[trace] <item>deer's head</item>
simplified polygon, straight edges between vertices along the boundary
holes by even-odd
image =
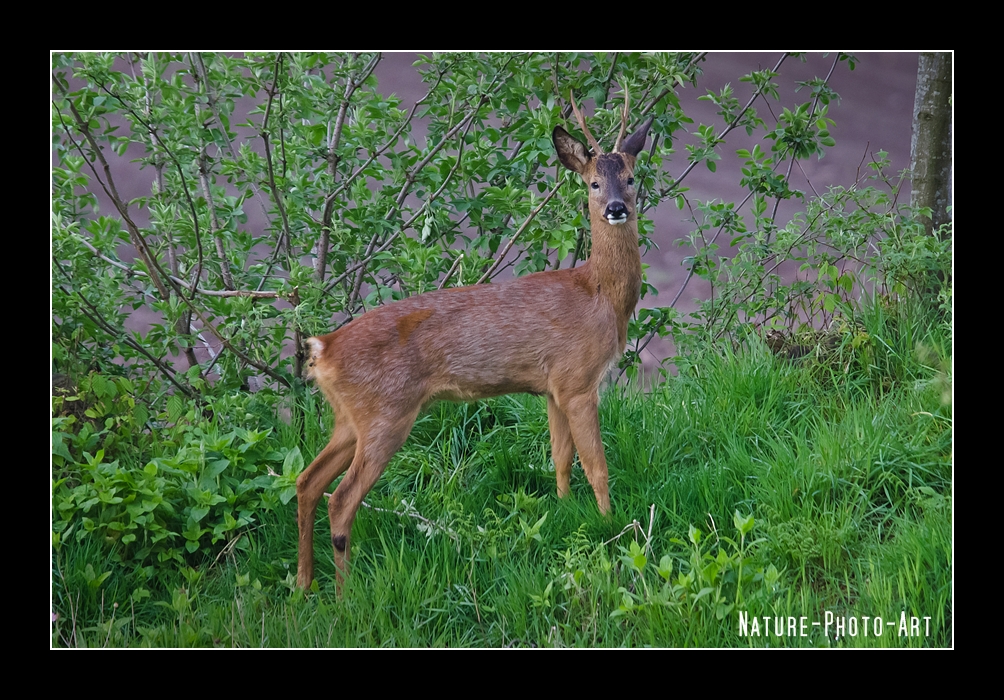
[[[620,133],[613,151],[605,154],[587,128],[573,98],[573,107],[581,128],[592,146],[596,155],[591,154],[583,143],[559,126],[555,127],[552,137],[559,159],[564,166],[580,175],[588,187],[590,212],[593,221],[604,220],[611,225],[620,226],[636,218],[635,202],[636,194],[634,172],[637,154],[643,149],[653,120],[651,117],[628,138],[624,139],[627,123],[627,99],[624,108]]]

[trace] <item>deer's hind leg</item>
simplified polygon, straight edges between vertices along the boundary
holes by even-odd
[[[355,453],[348,471],[329,500],[328,505],[337,581],[340,593],[348,568],[352,526],[358,510],[364,498],[379,478],[392,457],[407,439],[418,413],[419,406],[408,407],[406,401],[404,406],[385,406],[368,421],[360,420]]]
[[[341,474],[348,468],[356,451],[356,432],[347,417],[336,415],[333,435],[329,442],[313,461],[297,478],[298,527],[299,531],[298,550],[297,584],[302,589],[307,590],[313,581],[314,567],[313,536],[317,506],[326,488]]]

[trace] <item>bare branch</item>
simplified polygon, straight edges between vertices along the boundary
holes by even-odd
[[[268,121],[270,116],[282,63],[283,54],[281,52],[277,55],[274,70],[274,76],[272,88],[267,90],[268,99],[260,133],[264,146],[269,179],[269,185],[273,198],[280,213],[283,225],[283,233],[280,237],[278,249],[283,250],[288,257],[291,253],[291,240],[292,236],[284,204],[275,182],[274,169],[268,127]]]
[[[337,153],[344,123],[353,94],[362,85],[372,72],[377,64],[381,60],[382,54],[377,53],[363,70],[361,76],[357,79],[351,74],[347,77],[344,95],[340,105],[333,132],[328,144],[328,171],[333,183],[337,180],[337,167],[340,159]],[[322,216],[321,236],[317,246],[317,253],[315,261],[315,279],[319,282],[323,282],[326,269],[327,254],[330,242],[330,233],[332,229],[332,220],[334,197],[327,198]]]
[[[247,297],[259,299],[278,298],[285,298],[286,294],[276,291],[225,290],[221,291],[201,289],[174,275],[169,275],[168,278],[173,282],[192,292],[206,296],[219,297]],[[141,270],[137,270],[126,264],[108,257],[102,253],[85,238],[78,234],[73,234],[74,238],[88,249],[93,255],[122,270],[129,276],[144,277],[150,278],[148,274]]]
[[[610,88],[619,58],[619,52],[614,52],[611,62],[610,68],[604,81],[605,89],[604,106],[609,95]]]
[[[460,252],[449,269],[445,276],[441,282],[438,286],[438,289],[443,289],[463,259],[464,257],[464,253]]]
[[[220,266],[223,283],[226,289],[231,290],[235,289],[234,281],[231,272],[224,241],[220,232],[221,228],[216,210],[209,177],[209,161],[202,129],[197,127],[199,144],[198,163],[198,170],[199,178],[210,216],[211,232],[213,236]],[[189,53],[189,59],[197,84],[201,84],[203,93],[206,93],[207,101],[211,101],[205,81],[205,68],[199,57],[199,64],[203,67],[201,77],[194,53]],[[196,100],[196,120],[201,123],[200,111]]]
[[[456,542],[458,542],[457,534],[451,529],[425,517],[411,504],[402,498],[402,504],[405,508],[404,512],[396,510],[390,510],[370,505],[370,504],[362,500],[361,505],[366,508],[379,512],[397,515],[401,517],[409,517],[422,521],[428,528],[441,531]],[[323,495],[327,498],[331,497],[330,492]]]

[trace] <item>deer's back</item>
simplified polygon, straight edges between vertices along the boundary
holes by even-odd
[[[510,282],[433,291],[369,311],[337,331],[313,340],[313,373],[322,385],[328,377],[337,393],[370,393],[423,403],[436,398],[465,400],[518,392],[556,393],[555,381],[561,380],[563,389],[579,392],[594,390],[611,362],[619,355],[616,314],[611,303],[589,281],[588,271],[581,268],[532,274]]]

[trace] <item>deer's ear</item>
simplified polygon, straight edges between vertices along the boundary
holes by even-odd
[[[561,126],[555,126],[552,138],[559,160],[566,168],[582,175],[586,169],[591,158],[585,145],[577,139],[568,134]]]
[[[653,122],[654,117],[650,117],[643,125],[622,143],[620,150],[623,153],[635,156],[644,148],[647,138],[648,132]]]

